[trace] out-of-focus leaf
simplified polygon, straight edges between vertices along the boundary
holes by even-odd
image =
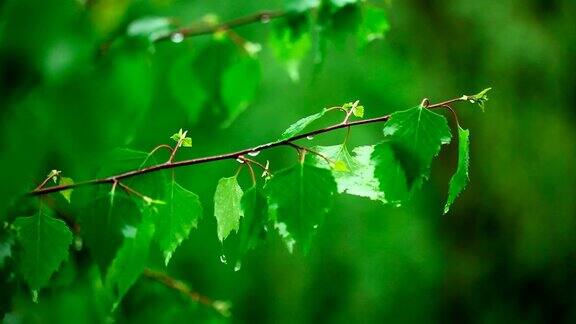
[[[385,34],[389,28],[388,18],[386,16],[385,12],[382,8],[371,6],[365,6],[362,13],[362,21],[359,27],[358,34],[358,39],[360,47],[363,47],[367,44],[375,40],[383,38]]]
[[[300,13],[304,12],[313,8],[317,8],[320,4],[321,0],[289,0],[286,7],[289,12],[293,12]]]
[[[193,64],[193,57],[190,55],[184,55],[175,60],[171,67],[168,78],[169,78],[170,91],[177,102],[183,107],[184,107],[190,123],[197,123],[202,111],[208,97],[205,90],[197,76],[197,72]]]
[[[288,17],[286,21],[280,22],[272,31],[270,38],[270,42],[273,52],[276,57],[284,66],[287,71],[290,78],[295,82],[299,80],[300,76],[299,70],[301,61],[306,57],[312,47],[312,43],[309,28],[309,23],[307,17],[303,15],[296,15],[298,16]]]
[[[187,190],[174,181],[172,181],[166,185],[166,205],[157,206],[159,214],[156,220],[156,232],[155,236],[159,243],[164,255],[165,263],[167,265],[176,248],[180,245],[183,240],[187,238],[192,228],[196,228],[203,211],[201,204],[197,195]]]
[[[345,6],[354,4],[358,2],[360,0],[329,0],[330,4],[337,8],[340,8]]]
[[[309,250],[312,239],[317,228],[323,221],[332,201],[333,196],[337,189],[335,181],[330,171],[303,163],[281,171],[275,174],[265,187],[271,212],[275,218],[276,226],[291,252],[295,244],[305,252]]]
[[[14,222],[17,233],[18,242],[22,248],[22,252],[18,266],[24,278],[31,289],[36,291],[47,284],[52,274],[58,269],[60,265],[68,256],[68,248],[72,241],[72,233],[63,221],[53,218],[51,210],[40,200],[37,212],[34,216],[17,218]]]
[[[237,176],[232,176],[234,177],[223,178],[219,180],[214,197],[214,211],[217,222],[217,229],[218,237],[221,242],[233,231],[238,231],[240,219],[244,214],[241,203],[243,192],[237,181]]]
[[[324,116],[326,111],[325,109],[320,112],[306,117],[302,118],[291,125],[282,133],[280,140],[284,140],[292,137],[296,135],[305,129],[310,124]]]
[[[153,42],[159,38],[169,35],[174,27],[172,23],[171,19],[164,17],[155,17],[151,16],[149,17],[143,17],[133,21],[128,25],[126,32],[128,36],[133,37],[144,37],[151,42]]]
[[[360,146],[353,149],[354,157],[349,152],[345,145],[335,145],[333,146],[318,146],[314,147],[315,151],[323,155],[332,161],[333,165],[328,165],[327,161],[316,155],[310,155],[313,162],[318,167],[331,169],[333,175],[335,179],[339,193],[345,193],[380,201],[385,202],[385,197],[383,192],[381,191],[379,181],[374,175],[375,165],[371,158],[374,148],[373,146]]]
[[[458,154],[459,154],[457,170],[450,180],[449,191],[449,195],[444,209],[444,213],[448,212],[450,207],[458,196],[465,188],[469,181],[469,130],[464,129],[458,125]]]
[[[224,124],[225,127],[231,124],[236,118],[240,114],[248,107],[255,97],[259,88],[261,76],[259,60],[247,57],[243,57],[233,64],[227,69],[222,77],[221,94],[222,100],[228,110],[228,115]]]
[[[400,162],[405,172],[410,187],[419,180],[428,178],[430,165],[434,157],[439,153],[441,145],[450,143],[451,137],[451,132],[444,117],[420,106],[414,108],[398,112],[391,114],[390,120],[386,122],[383,132],[387,139],[389,139],[396,157]]]

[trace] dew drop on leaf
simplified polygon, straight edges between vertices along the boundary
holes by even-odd
[[[170,40],[174,43],[181,43],[184,39],[184,35],[181,33],[175,33],[170,36]]]

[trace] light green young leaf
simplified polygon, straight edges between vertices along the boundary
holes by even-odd
[[[143,219],[142,223],[137,227],[124,228],[125,238],[120,249],[111,264],[105,280],[105,286],[112,299],[113,309],[117,306],[130,287],[135,283],[145,268],[147,264],[151,241],[154,234],[155,229],[151,219],[154,215],[148,215],[155,212],[150,207],[143,207],[146,209],[142,211],[146,216]]]
[[[463,98],[471,103],[477,103],[480,108],[484,113],[485,107],[485,102],[489,99],[487,95],[487,93],[493,88],[486,88],[477,94],[470,96],[464,96]]]
[[[365,6],[362,15],[363,15],[361,23],[358,30],[359,44],[361,48],[365,46],[369,43],[375,40],[383,38],[385,34],[389,29],[389,24],[384,9],[372,6]]]
[[[238,183],[236,175],[232,177],[219,179],[214,198],[214,211],[217,222],[217,227],[218,237],[221,242],[233,231],[238,231],[240,218],[244,215],[241,205],[241,200],[244,193]]]
[[[431,163],[433,159],[439,152],[442,144],[448,144],[451,139],[451,132],[444,117],[420,106],[414,108],[398,112],[392,114],[390,119],[385,125],[383,130],[384,134],[392,146],[395,156],[404,169],[409,186],[411,187],[423,179],[427,179]]]
[[[317,146],[313,149],[333,161],[333,165],[329,166],[327,162],[322,158],[315,155],[309,155],[315,166],[331,169],[333,175],[336,181],[338,193],[345,193],[362,197],[366,197],[372,200],[376,200],[386,202],[384,194],[380,189],[379,180],[374,176],[375,167],[374,162],[370,159],[374,148],[373,146],[360,146],[353,149],[354,156],[352,156],[344,145],[336,145],[334,146]]]
[[[74,182],[71,178],[65,177],[60,177],[59,180],[59,185],[62,186],[66,185],[70,185],[74,184]],[[71,196],[73,189],[70,189],[66,190],[60,191],[60,194],[69,202],[70,202]]]
[[[409,191],[404,170],[395,155],[394,151],[389,142],[384,142],[374,146],[373,151],[371,155],[372,165],[374,165],[374,173],[379,183],[379,188],[384,194],[385,201],[399,207],[409,196]]]
[[[459,154],[457,170],[450,180],[449,191],[449,195],[444,209],[444,213],[448,212],[450,207],[458,196],[465,188],[469,181],[469,130],[462,129],[458,124],[458,154]]]
[[[261,74],[259,60],[247,57],[243,57],[229,67],[224,73],[222,77],[222,84],[220,89],[223,102],[228,110],[228,116],[223,125],[227,127],[249,106],[254,99],[259,89]]]
[[[280,140],[284,140],[292,137],[296,135],[305,129],[310,124],[324,116],[326,111],[325,109],[320,112],[306,117],[302,118],[291,125],[284,131],[280,139]]]
[[[359,105],[352,107],[353,111],[353,115],[360,118],[363,118],[364,114],[364,106]]]
[[[17,230],[17,238],[22,249],[18,267],[24,278],[32,290],[38,290],[47,284],[52,274],[58,269],[60,265],[68,256],[68,249],[72,241],[72,233],[64,222],[52,217],[52,211],[40,200],[38,208],[34,216],[17,218],[14,222],[14,226]]]
[[[333,196],[337,190],[335,181],[330,171],[303,163],[278,172],[267,184],[265,188],[267,195],[272,219],[276,221],[276,227],[287,244],[289,249],[295,244],[305,252],[309,249],[312,239],[317,228],[323,221],[332,201]]]
[[[174,181],[172,181],[166,185],[166,205],[158,206],[159,214],[155,221],[156,227],[156,232],[155,236],[159,243],[164,255],[166,266],[174,252],[183,240],[187,238],[192,228],[196,228],[199,220],[202,216],[203,210],[198,196],[192,192],[187,190]]]

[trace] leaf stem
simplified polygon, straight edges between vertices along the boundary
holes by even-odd
[[[105,184],[109,183],[112,184],[120,180],[142,175],[167,169],[172,169],[187,166],[207,163],[224,160],[237,159],[242,156],[251,152],[261,151],[270,149],[281,146],[291,146],[292,142],[309,137],[331,132],[340,129],[354,127],[362,125],[385,122],[390,119],[390,114],[377,117],[347,122],[348,123],[340,123],[293,136],[287,139],[265,143],[254,147],[243,149],[239,151],[223,154],[203,157],[173,162],[154,165],[144,168],[129,171],[108,177],[90,180],[67,185],[61,185],[36,189],[28,193],[31,195],[41,195],[91,185]],[[456,102],[465,101],[464,96],[435,104],[431,104],[426,107],[428,109],[436,109]]]

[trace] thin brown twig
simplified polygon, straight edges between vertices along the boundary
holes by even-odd
[[[243,26],[258,23],[265,23],[275,19],[283,17],[287,15],[287,13],[282,11],[264,11],[254,14],[238,18],[218,24],[208,24],[200,26],[188,27],[181,28],[161,37],[157,38],[154,42],[159,42],[169,40],[176,34],[182,35],[185,38],[222,32]]]
[[[295,141],[309,137],[331,132],[339,129],[353,127],[368,124],[385,122],[389,120],[390,114],[378,117],[347,122],[346,124],[341,123],[299,134],[289,138],[266,143],[253,147],[229,153],[191,159],[168,163],[159,164],[140,169],[129,171],[108,177],[90,180],[67,185],[61,185],[37,189],[28,193],[31,195],[41,195],[91,185],[114,183],[120,180],[168,169],[172,169],[186,166],[206,163],[224,160],[237,159],[242,156],[251,152],[261,151],[270,149],[281,146],[286,146]],[[437,104],[428,105],[426,109],[433,109],[440,108],[444,105],[461,101],[466,101],[463,96]]]
[[[215,300],[191,290],[185,283],[170,276],[165,273],[153,270],[149,268],[145,268],[143,274],[148,278],[163,284],[169,288],[173,289],[187,296],[193,301],[207,306],[215,310],[221,314],[226,317],[230,316],[230,304],[226,302]]]

